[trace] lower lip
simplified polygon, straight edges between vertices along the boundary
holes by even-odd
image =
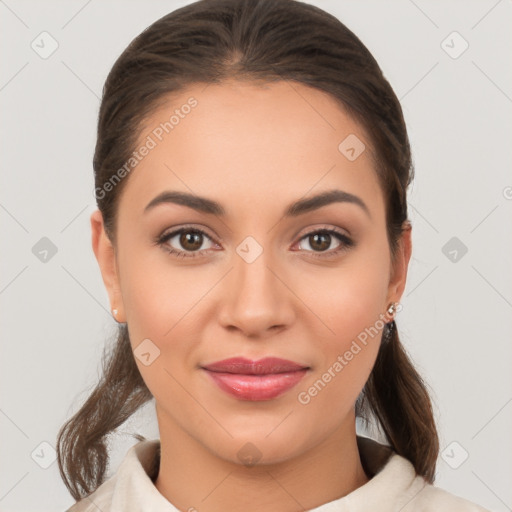
[[[284,393],[293,387],[303,378],[308,369],[301,370],[284,373],[261,375],[251,375],[213,372],[206,370],[206,372],[219,387],[221,389],[231,395],[242,400],[259,401],[272,399],[277,397]]]

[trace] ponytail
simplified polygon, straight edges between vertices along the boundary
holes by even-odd
[[[356,406],[356,415],[361,417],[368,425],[371,414],[377,419],[393,450],[410,461],[418,474],[424,477],[429,483],[433,484],[439,448],[439,441],[431,401],[425,383],[414,367],[405,349],[400,342],[394,320],[386,326],[375,364]]]
[[[152,396],[141,376],[134,359],[126,325],[121,323],[116,342],[110,354],[102,354],[103,372],[102,377],[86,401],[77,413],[62,426],[57,437],[57,458],[60,473],[64,483],[75,500],[79,500],[92,492],[103,482],[109,458],[107,444],[107,437],[143,405],[150,400]],[[144,440],[142,436],[134,434],[135,439]]]

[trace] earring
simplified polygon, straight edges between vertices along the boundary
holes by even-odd
[[[385,343],[389,341],[390,340],[392,331],[395,325],[394,317],[390,322],[385,324],[385,328],[383,336],[383,342]],[[397,308],[399,304],[396,302],[392,302],[389,306],[387,310],[388,315],[392,316],[393,318],[397,310]]]
[[[397,310],[398,304],[397,302],[392,302],[394,303],[391,303],[387,310],[387,312],[390,316],[394,316]]]
[[[395,325],[394,319],[390,322],[385,324],[383,335],[383,343],[388,343],[391,338],[391,334]]]
[[[117,316],[118,312],[118,311],[117,309],[113,309],[112,312],[114,316]]]

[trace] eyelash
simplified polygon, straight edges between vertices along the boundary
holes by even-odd
[[[201,252],[208,252],[212,249],[206,249],[202,251],[179,251],[168,246],[166,242],[179,234],[188,232],[197,233],[205,236],[210,239],[212,238],[204,231],[198,228],[186,226],[169,233],[158,236],[155,240],[155,244],[161,247],[170,254],[178,258],[193,258],[198,257]],[[325,251],[319,252],[309,251],[314,258],[329,258],[337,255],[349,249],[355,245],[354,241],[343,233],[333,228],[320,228],[304,234],[298,242],[315,234],[325,234],[334,235],[341,243],[336,249],[329,251]]]

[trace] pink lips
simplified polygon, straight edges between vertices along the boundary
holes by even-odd
[[[253,361],[243,358],[232,358],[216,362],[202,367],[217,385],[224,391],[240,399],[256,401],[267,400],[277,397],[296,385],[303,377],[307,371],[308,367],[283,359],[271,357]]]

